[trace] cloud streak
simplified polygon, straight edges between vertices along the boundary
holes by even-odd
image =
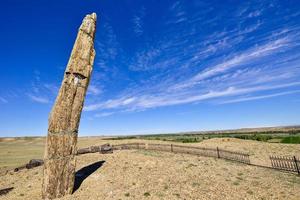
[[[8,102],[4,97],[0,97],[0,102],[3,103],[8,103]]]
[[[193,86],[199,82],[197,81],[200,81],[209,78],[218,74],[223,73],[235,67],[238,67],[245,64],[249,63],[250,61],[252,62],[256,59],[260,59],[266,56],[276,52],[285,47],[287,47],[290,41],[288,38],[281,38],[274,41],[272,41],[264,45],[257,47],[251,49],[234,57],[219,64],[213,67],[210,67],[203,72],[198,73],[198,74],[187,81],[186,82],[175,85],[174,89],[180,89]]]
[[[31,94],[27,94],[27,95],[32,101],[43,104],[48,104],[50,102],[48,98],[47,97],[37,96]]]
[[[96,86],[97,85],[89,85],[87,93],[89,95],[98,95],[102,93],[102,89],[101,88]]]
[[[149,19],[145,20],[145,15],[138,13],[133,13],[131,19],[133,23],[133,29],[137,35],[143,33],[135,41],[138,45],[130,46],[130,50],[126,49],[126,45],[119,43],[121,41],[113,31],[113,28],[107,25],[108,38],[113,40],[103,40],[100,49],[113,48],[112,54],[100,50],[100,66],[104,65],[109,69],[104,69],[106,80],[102,79],[103,92],[88,99],[84,111],[99,111],[111,113],[139,111],[157,107],[206,102],[221,101],[230,98],[246,100],[240,95],[246,95],[249,100],[253,101],[262,98],[270,98],[276,95],[283,95],[287,92],[298,90],[299,84],[300,70],[299,66],[300,58],[300,24],[293,20],[286,20],[297,15],[283,10],[275,12],[265,3],[255,4],[245,3],[231,9],[218,10],[208,2],[202,3],[195,3],[195,7],[191,8],[185,1],[176,1],[169,5],[164,15],[154,19],[158,28],[150,31],[145,28]],[[96,88],[100,81],[94,83]],[[146,6],[147,14],[150,12]],[[270,11],[272,15],[266,16]],[[107,45],[104,41],[110,41]]]
[[[273,90],[277,89],[288,88],[295,86],[300,86],[300,82],[294,82],[292,83],[274,85],[258,86],[252,87],[240,88],[230,87],[223,90],[215,91],[210,91],[206,93],[198,94],[194,94],[186,93],[174,95],[169,95],[159,94],[154,96],[148,95],[137,96],[129,98],[124,98],[106,101],[106,102],[85,106],[84,110],[87,111],[100,110],[111,109],[122,108],[126,107],[132,110],[143,110],[143,109],[159,107],[164,106],[168,106],[182,104],[198,102],[206,100],[218,98],[238,95],[252,93],[256,92]],[[278,93],[282,95],[285,93]]]
[[[220,102],[219,104],[228,104],[241,102],[250,101],[256,100],[265,99],[281,96],[293,94],[298,93],[300,93],[300,90],[292,90],[294,91],[290,91],[284,92],[276,93],[268,95],[255,96],[247,97],[243,97],[231,100],[225,101]]]

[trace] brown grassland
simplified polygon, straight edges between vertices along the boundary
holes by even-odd
[[[100,154],[96,153],[77,156],[77,170],[100,161],[105,161],[102,166],[97,169],[84,179],[78,190],[62,199],[287,199],[296,200],[300,199],[300,177],[294,174],[258,167],[246,165],[220,159],[173,153],[144,150],[125,150],[116,151],[112,154]],[[182,145],[214,147],[218,146],[223,149],[246,152],[250,153],[251,162],[257,164],[270,165],[268,156],[272,154],[281,155],[300,155],[300,144],[279,144],[229,138],[215,138],[196,143]],[[1,175],[0,184],[0,189],[14,187],[12,191],[6,195],[0,196],[0,199],[41,199],[42,166],[33,169],[16,172],[11,172],[5,175]],[[25,139],[1,139],[0,144],[0,166],[1,170],[15,167],[25,163],[32,158],[42,158],[44,146],[44,138]],[[107,143],[114,144],[133,142],[158,143],[164,143],[163,141],[141,140],[104,140],[99,137],[79,138],[78,148]]]

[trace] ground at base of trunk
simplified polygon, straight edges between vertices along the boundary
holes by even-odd
[[[293,174],[285,173],[269,169],[265,169],[219,159],[180,154],[142,150],[126,150],[122,151],[116,151],[112,154],[88,154],[78,157],[77,162],[77,176],[82,179],[79,186],[72,195],[68,195],[62,198],[67,200],[76,199],[293,199],[300,199],[300,178]],[[42,166],[37,168],[18,172],[6,175],[1,177],[0,184],[1,188],[5,188],[14,187],[14,189],[2,197],[5,199],[41,199]],[[101,161],[101,166],[92,169],[88,167]],[[86,167],[91,170],[85,170]]]

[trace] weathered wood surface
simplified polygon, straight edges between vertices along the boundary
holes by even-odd
[[[27,164],[20,166],[14,169],[14,172],[21,171],[19,170],[25,169],[29,169],[40,166],[44,164],[44,161],[41,159],[31,159]]]
[[[91,153],[100,152],[101,147],[99,146],[90,146],[90,147],[79,149],[77,152],[78,155],[83,154]]]
[[[113,153],[113,149],[111,145],[109,144],[105,144],[101,146],[100,153],[105,154],[109,153]]]
[[[85,17],[79,29],[77,37],[65,72],[63,81],[54,105],[49,117],[48,133],[44,158],[44,174],[42,194],[43,199],[52,199],[72,193],[75,179],[75,160],[78,130],[80,118],[85,96],[91,76],[95,54],[94,45],[94,40],[96,28],[96,14],[94,13]]]
[[[15,168],[14,167],[14,172],[17,172],[21,170],[26,169],[26,164]]]
[[[277,156],[271,155],[270,158],[271,163],[272,167],[273,168],[288,171],[297,172],[300,176],[300,160],[294,156],[293,157],[289,156]]]
[[[85,148],[79,149],[77,152],[78,155],[83,154],[91,153],[95,153],[98,152],[103,154],[108,153],[113,153],[113,150],[111,145],[109,144],[103,144],[105,145],[97,146],[93,146]]]
[[[33,159],[29,161],[30,162],[26,164],[26,169],[29,169],[40,166],[44,164],[44,161],[41,159]]]

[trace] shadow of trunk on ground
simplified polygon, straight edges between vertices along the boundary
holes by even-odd
[[[75,177],[75,181],[73,191],[73,193],[77,191],[81,185],[84,180],[98,169],[106,162],[104,161],[99,161],[82,168],[76,172]]]
[[[14,189],[14,187],[9,187],[11,188],[0,189],[0,196],[8,194],[10,191]]]

